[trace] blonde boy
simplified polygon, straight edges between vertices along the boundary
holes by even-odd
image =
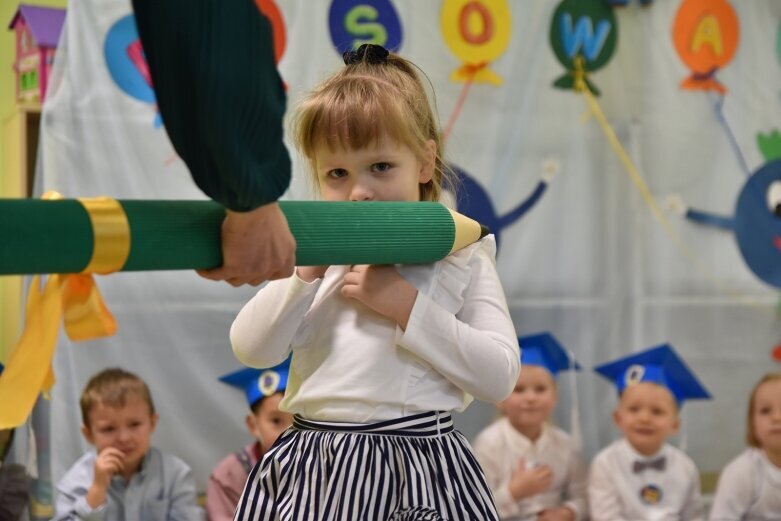
[[[139,377],[122,369],[114,368],[104,370],[91,378],[82,394],[80,402],[83,422],[82,431],[85,438],[94,448],[79,459],[58,483],[55,520],[131,520],[158,521],[199,520],[203,518],[202,510],[197,506],[195,484],[190,468],[178,458],[165,454],[149,445],[158,419],[148,387]]]
[[[696,521],[705,520],[700,492],[699,473],[693,461],[682,451],[668,444],[666,440],[678,431],[680,424],[679,409],[685,399],[711,398],[669,345],[662,345],[598,367],[596,371],[616,384],[620,395],[619,403],[613,414],[615,423],[624,437],[604,449],[593,459],[589,477],[588,498],[592,521],[646,520],[671,521],[675,520]]]

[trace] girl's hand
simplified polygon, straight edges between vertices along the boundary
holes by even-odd
[[[391,265],[356,265],[351,267],[349,272],[344,277],[341,293],[344,297],[356,299],[376,312],[395,321],[401,328],[405,330],[417,295],[417,289],[399,274],[395,267]]]
[[[317,279],[323,277],[325,273],[329,266],[325,265],[326,266],[302,266],[297,268],[296,272],[299,278],[306,282],[312,282]]]
[[[530,497],[540,493],[549,488],[552,482],[553,475],[549,466],[545,465],[540,465],[528,470],[524,458],[519,458],[518,463],[508,485],[510,494],[516,501]]]
[[[574,521],[575,517],[574,511],[567,507],[557,507],[559,508],[546,509],[539,513],[537,517],[537,521]]]

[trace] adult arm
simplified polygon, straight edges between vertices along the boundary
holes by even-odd
[[[283,142],[283,118],[286,100],[283,84],[275,66],[270,24],[253,2],[246,0],[221,1],[207,0],[133,0],[136,21],[155,90],[158,107],[173,147],[186,164],[195,182],[206,194],[229,210],[223,229],[223,267],[200,274],[210,279],[227,281],[234,285],[257,284],[263,280],[288,276],[294,268],[295,243],[283,214],[274,203],[288,187],[291,167],[288,153]]]

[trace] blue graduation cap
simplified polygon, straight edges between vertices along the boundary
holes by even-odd
[[[688,367],[669,344],[663,344],[638,353],[635,353],[617,360],[599,366],[593,369],[602,376],[615,383],[619,393],[623,392],[627,387],[635,383],[646,382],[656,383],[669,389],[680,406],[685,400],[698,399],[710,399],[711,396]]]
[[[221,376],[219,380],[227,384],[244,390],[250,409],[257,402],[266,397],[285,390],[287,385],[290,360],[289,358],[280,364],[272,368],[264,369],[246,368]]]
[[[544,367],[555,377],[559,371],[570,370],[568,369],[581,370],[580,365],[573,359],[552,334],[546,332],[517,338],[521,349],[521,365],[535,365]]]

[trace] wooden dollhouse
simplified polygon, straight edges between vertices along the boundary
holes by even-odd
[[[24,4],[21,3],[9,25],[9,29],[14,29],[16,36],[16,58],[14,62],[14,68],[16,75],[16,84],[17,102],[22,103],[42,103],[44,98],[54,58],[56,48],[65,18],[66,9],[62,9]]]

